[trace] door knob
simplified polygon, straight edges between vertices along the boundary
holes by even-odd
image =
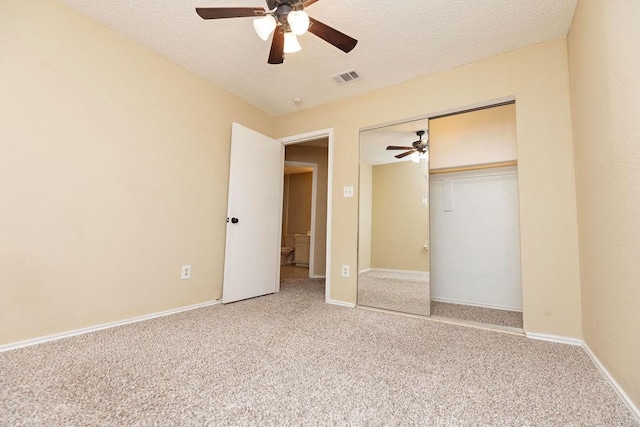
[[[231,220],[231,221],[233,224],[237,224],[239,221],[239,219],[234,217]]]

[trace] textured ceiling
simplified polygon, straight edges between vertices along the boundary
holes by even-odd
[[[259,39],[252,27],[252,18],[242,18],[204,21],[195,14],[195,7],[262,7],[267,4],[262,0],[62,0],[68,4],[214,83],[272,115],[277,116],[385,87],[437,71],[448,69],[502,53],[567,35],[577,0],[372,0],[320,0],[306,9],[309,15],[359,40],[358,46],[350,53],[346,54],[309,33],[299,37],[302,51],[288,55],[283,65],[267,65],[270,43]],[[355,68],[364,79],[338,86],[329,76]],[[297,106],[292,100],[298,96],[303,102]]]

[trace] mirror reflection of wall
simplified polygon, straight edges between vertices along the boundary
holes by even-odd
[[[428,316],[430,311],[429,269],[428,182],[429,177],[427,120],[415,121],[361,132],[360,171],[358,301],[360,305]],[[407,147],[389,150],[388,146]],[[425,130],[424,135],[417,133]]]

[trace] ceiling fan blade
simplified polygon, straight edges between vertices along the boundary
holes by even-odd
[[[413,153],[417,151],[415,150],[411,149],[413,150],[408,151],[404,153],[402,153],[398,155],[394,156],[395,157],[399,159],[400,159],[407,156],[412,154]]]
[[[264,16],[266,13],[263,8],[239,7],[239,8],[230,7],[212,8],[208,8],[196,8],[196,11],[199,16],[204,19],[219,19],[226,18],[249,17]]]
[[[319,0],[307,0],[303,3],[303,7],[305,8],[313,4]]]
[[[338,48],[346,53],[350,52],[356,45],[358,41],[343,33],[315,19],[310,17],[311,24],[308,30],[310,32]]]
[[[284,55],[283,51],[284,47],[284,32],[280,26],[274,33],[270,52],[268,62],[270,64],[282,64],[284,61]]]
[[[385,149],[388,150],[410,150],[415,149],[411,146],[389,146]]]

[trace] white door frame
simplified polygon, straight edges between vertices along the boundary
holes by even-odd
[[[334,140],[334,132],[333,128],[324,129],[278,139],[284,146],[326,138],[328,139],[328,167],[327,198],[326,256],[325,287],[325,302],[330,304],[331,266],[331,241],[332,219],[332,192],[333,170]]]
[[[311,206],[311,215],[310,228],[311,232],[310,239],[309,266],[309,278],[321,278],[313,275],[315,262],[314,257],[315,254],[316,226],[317,190],[318,168],[318,164],[309,162],[285,161],[283,166],[312,167],[312,183]]]

